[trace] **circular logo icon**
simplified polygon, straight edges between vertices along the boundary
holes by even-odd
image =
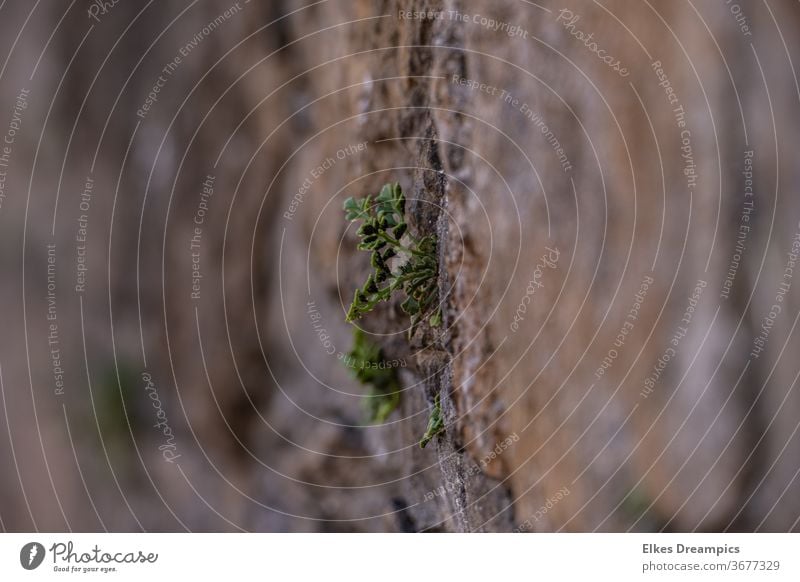
[[[32,570],[41,565],[45,557],[45,549],[43,545],[37,542],[30,542],[23,546],[20,552],[20,562],[23,568],[27,570]]]

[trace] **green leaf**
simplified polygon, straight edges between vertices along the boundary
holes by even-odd
[[[372,274],[370,274],[366,282],[363,287],[363,293],[378,293],[378,288],[375,282]]]
[[[423,436],[419,444],[421,448],[425,448],[428,443],[435,437],[445,432],[444,421],[441,411],[439,394],[437,394],[434,402],[434,406],[430,413],[429,420],[426,431]]]
[[[351,221],[356,219],[359,215],[359,211],[358,206],[354,198],[350,197],[345,200],[343,207],[345,211],[346,220]]]
[[[374,269],[378,270],[382,270],[383,258],[381,254],[376,250],[371,254],[371,265]]]
[[[376,202],[391,202],[393,199],[393,190],[392,185],[387,183],[382,188],[379,194],[376,198]]]
[[[361,236],[376,235],[377,231],[374,225],[370,223],[366,222],[357,230],[357,235],[361,237]]]
[[[402,310],[406,313],[410,315],[414,315],[419,313],[419,304],[413,297],[409,296],[401,305]]]
[[[395,203],[395,207],[398,214],[403,215],[405,214],[405,197],[403,194],[399,183],[394,183],[392,188],[393,192],[393,198]]]

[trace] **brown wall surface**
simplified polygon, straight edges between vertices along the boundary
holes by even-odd
[[[800,226],[796,153],[800,6],[788,0],[753,2],[432,0],[133,3],[122,0],[104,13],[16,2],[0,7],[0,134],[9,137],[0,209],[2,328],[0,336],[0,523],[4,530],[89,531],[797,531],[800,527],[799,344],[800,284],[793,279]],[[364,426],[364,392],[338,357],[350,349],[351,330],[344,313],[370,267],[340,209],[345,197],[372,194],[394,181],[402,184],[412,233],[436,236],[443,325],[422,324],[409,341],[399,299],[383,305],[358,323],[399,367],[403,402],[384,424]],[[438,395],[447,430],[423,450],[417,445]]]

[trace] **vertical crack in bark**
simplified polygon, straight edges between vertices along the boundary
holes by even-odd
[[[467,227],[468,203],[466,183],[471,173],[465,153],[470,149],[472,136],[460,113],[463,97],[445,80],[454,73],[466,77],[467,62],[460,29],[446,18],[418,27],[413,48],[408,56],[409,75],[430,74],[437,79],[415,80],[408,101],[410,108],[398,127],[402,136],[410,135],[418,153],[409,208],[414,227],[422,234],[436,233],[439,241],[439,290],[443,303],[443,323],[440,329],[424,328],[416,339],[415,348],[425,347],[418,359],[420,374],[425,380],[425,397],[429,408],[439,396],[447,430],[435,443],[447,503],[439,509],[446,514],[438,518],[449,529],[457,531],[511,530],[513,520],[508,489],[478,466],[474,455],[482,438],[492,442],[491,418],[473,413],[477,403],[465,394],[468,384],[473,384],[485,354],[491,353],[485,331],[480,325],[475,299],[482,262]],[[452,219],[460,222],[459,239],[449,230]],[[455,8],[449,4],[433,7],[438,10]],[[465,428],[469,444],[464,445]],[[456,194],[451,206],[450,193]],[[458,272],[458,281],[451,278]]]

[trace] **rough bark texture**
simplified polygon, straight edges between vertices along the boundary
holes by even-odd
[[[145,118],[136,113],[165,65],[230,4],[201,2],[168,27],[185,5],[144,12],[135,3],[121,3],[82,41],[87,25],[84,12],[68,14],[30,82],[30,71],[61,14],[36,15],[3,76],[2,111],[10,110],[21,86],[32,91],[1,211],[6,333],[0,339],[3,391],[0,514],[5,529],[355,531],[797,530],[800,507],[796,321],[799,286],[791,286],[760,357],[749,356],[775,297],[798,226],[797,123],[788,123],[800,97],[789,59],[798,62],[797,3],[778,1],[745,10],[752,35],[744,35],[726,6],[619,0],[571,2],[576,25],[631,72],[623,78],[567,30],[559,4],[507,1],[362,0],[350,2],[246,4],[188,53]],[[404,313],[392,302],[359,322],[379,340],[388,359],[402,359],[403,404],[385,425],[363,427],[360,388],[336,356],[349,349],[351,329],[343,320],[353,289],[367,277],[368,263],[341,211],[343,198],[377,192],[386,181],[399,181],[408,197],[412,230],[437,236],[444,319],[440,329],[424,325],[408,342]],[[47,345],[46,255],[49,242],[58,248],[58,315],[67,388],[54,397]],[[93,176],[86,292],[73,292],[78,197],[88,176]],[[745,151],[752,151],[756,195],[746,247],[729,296],[722,293],[742,222]],[[178,443],[179,462],[165,463],[142,373],[150,372]],[[201,297],[192,300],[192,238],[203,182],[214,176],[201,242]],[[438,394],[448,430],[423,450],[417,446]],[[659,61],[685,112],[685,128],[680,127],[652,62]],[[3,30],[19,30],[30,8],[21,3],[4,9]],[[308,316],[312,301],[335,349],[328,354]],[[527,35],[510,35],[472,20],[475,14],[520,27]],[[688,128],[698,185],[687,176],[681,129]],[[644,383],[670,347],[675,349],[647,396]],[[441,19],[402,18],[404,11],[444,11]],[[452,80],[454,75],[498,89],[494,95]],[[648,278],[652,278],[635,319],[626,317]],[[361,142],[366,150],[337,156],[341,149]],[[703,281],[696,308],[689,299]],[[613,362],[597,373],[613,348]]]

